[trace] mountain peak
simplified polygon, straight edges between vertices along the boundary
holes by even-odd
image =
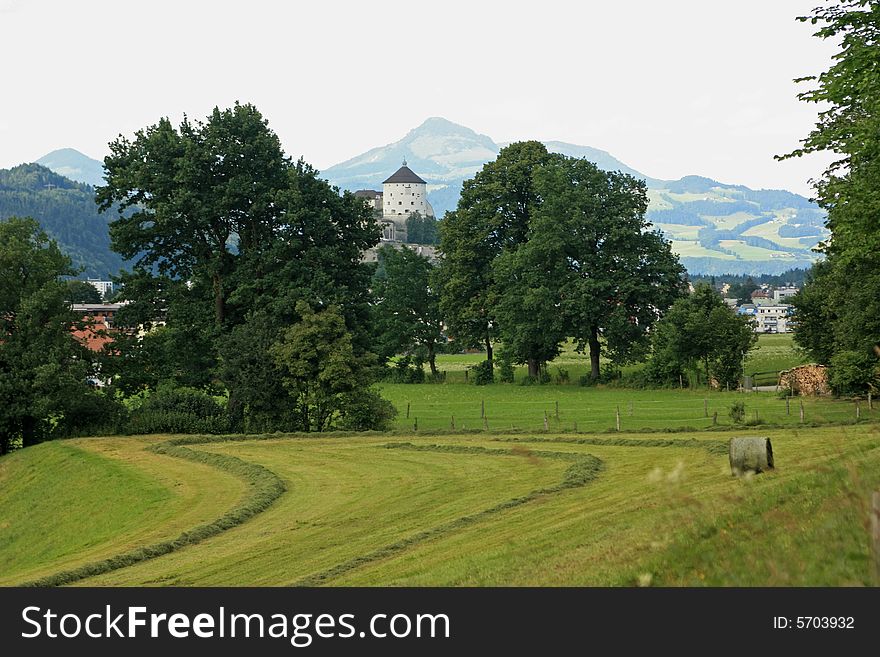
[[[72,148],[62,148],[53,151],[36,160],[37,164],[43,165],[58,174],[75,181],[85,183],[94,186],[104,185],[104,174],[102,162],[91,158],[84,154]]]
[[[484,135],[480,135],[470,128],[456,123],[442,117],[430,117],[417,127],[411,130],[408,134],[429,132],[434,134],[438,133],[485,137]]]

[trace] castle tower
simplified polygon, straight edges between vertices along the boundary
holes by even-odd
[[[427,201],[426,182],[408,168],[404,159],[402,166],[393,174],[383,182],[382,204],[383,208],[383,221],[385,228],[383,239],[398,241],[405,241],[406,235],[406,219],[417,211],[422,216],[433,216],[433,209]]]

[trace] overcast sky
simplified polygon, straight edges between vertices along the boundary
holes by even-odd
[[[482,0],[320,2],[155,0],[0,0],[0,168],[35,160],[55,148],[70,147],[102,159],[108,141],[156,122],[161,117],[204,117],[214,106],[227,107],[236,100],[255,103],[280,137],[287,153],[323,168],[398,139],[429,116],[441,116],[502,141],[525,139],[560,140],[604,149],[646,175],[670,180],[693,173],[757,188],[786,188],[809,196],[808,179],[820,175],[827,157],[777,163],[772,156],[793,149],[815,123],[817,107],[797,101],[795,78],[827,69],[835,45],[811,37],[814,27],[794,21],[823,0],[656,0],[490,2]]]

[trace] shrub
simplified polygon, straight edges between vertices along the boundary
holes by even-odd
[[[492,362],[488,360],[485,360],[480,362],[480,363],[469,368],[472,374],[472,380],[475,385],[485,385],[494,383],[494,375]]]
[[[847,395],[864,393],[873,388],[877,382],[877,361],[871,354],[854,351],[841,351],[832,356],[828,373],[829,385],[836,395]]]
[[[556,381],[557,385],[568,384],[570,380],[570,375],[568,370],[558,367],[557,370]]]
[[[425,375],[422,361],[410,355],[406,355],[398,359],[393,368],[385,368],[383,379],[393,383],[416,384],[425,383]]]
[[[132,434],[161,433],[225,433],[229,431],[230,425],[224,407],[213,398],[202,391],[186,388],[162,389],[145,398],[141,404],[131,412],[125,431]]]
[[[378,392],[371,390],[360,390],[346,395],[341,406],[341,413],[340,428],[353,431],[362,431],[373,430],[384,431],[392,428],[392,423],[398,412],[391,402],[383,398]]]
[[[579,377],[578,384],[583,387],[592,386],[596,384],[597,380],[593,379],[590,373],[586,373]]]
[[[515,369],[513,363],[506,361],[504,361],[499,364],[499,381],[502,383],[515,383]]]
[[[739,401],[732,404],[729,410],[729,415],[735,424],[742,423],[745,417],[745,406],[744,402]]]

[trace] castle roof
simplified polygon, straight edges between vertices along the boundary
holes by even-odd
[[[411,183],[426,184],[426,182],[406,166],[406,161],[404,160],[403,165],[393,174],[389,178],[383,182],[383,184],[394,183]]]

